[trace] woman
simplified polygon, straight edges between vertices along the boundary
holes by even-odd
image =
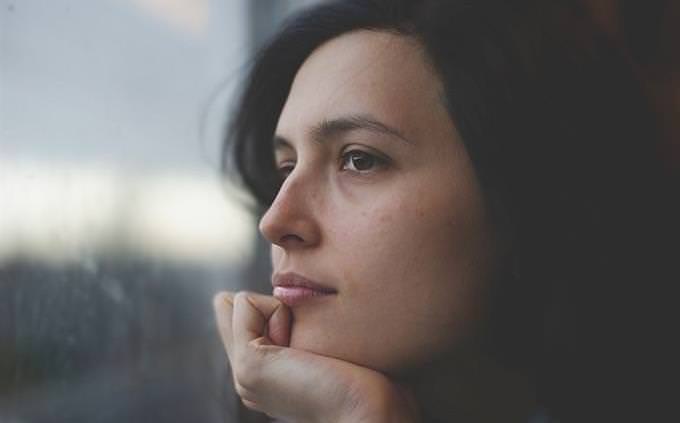
[[[284,421],[411,422],[421,421],[470,422],[586,421],[599,410],[610,417],[621,408],[612,388],[637,372],[630,361],[640,359],[629,337],[644,321],[630,314],[633,297],[638,308],[664,276],[658,245],[663,229],[661,176],[657,172],[652,119],[621,56],[593,31],[576,10],[554,2],[455,1],[451,2],[354,0],[322,4],[292,19],[257,57],[234,122],[232,150],[224,157],[234,157],[243,181],[266,210],[259,227],[272,245],[273,295],[222,293],[215,301],[218,323],[233,373],[236,390],[247,407]],[[655,338],[636,335],[636,340],[648,348]],[[635,289],[644,276],[646,290]]]

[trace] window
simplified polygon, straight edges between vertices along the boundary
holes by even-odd
[[[0,2],[0,421],[7,422],[190,422],[229,421],[230,386],[225,378],[226,358],[214,328],[211,299],[219,289],[243,287],[244,275],[264,260],[257,248],[255,219],[247,213],[235,188],[221,180],[219,173],[222,130],[240,77],[251,51],[286,13],[310,1],[140,0],[63,0],[58,2],[5,0]]]

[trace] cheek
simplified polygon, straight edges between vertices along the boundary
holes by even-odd
[[[273,269],[277,269],[280,262],[283,254],[283,250],[279,247],[273,244],[272,244],[270,248],[270,255],[272,267]]]
[[[352,226],[337,232],[335,240],[337,269],[342,272],[342,299],[338,306],[338,315],[335,332],[344,345],[332,348],[335,354],[344,349],[351,359],[380,370],[391,371],[428,358],[428,356],[446,348],[466,331],[468,322],[474,318],[477,288],[468,282],[476,278],[470,267],[466,249],[460,246],[462,234],[455,222],[445,216],[425,212],[425,208],[402,203],[401,207],[375,208],[352,219]]]
[[[418,201],[402,201],[396,202],[392,201],[384,207],[376,206],[355,216],[345,216],[344,224],[340,224],[332,240],[337,256],[347,270],[349,288],[374,289],[388,289],[398,292],[406,288],[411,291],[409,284],[413,280],[403,280],[404,276],[421,279],[417,286],[428,288],[430,280],[443,276],[452,276],[459,267],[458,262],[467,252],[471,253],[469,239],[470,226],[456,220],[450,213],[437,213],[442,207],[430,207]]]
[[[483,268],[481,234],[485,231],[480,219],[481,212],[475,202],[461,196],[461,192],[422,191],[431,178],[414,178],[379,193],[372,191],[370,196],[349,205],[343,203],[329,209],[338,211],[322,215],[324,242],[316,252],[317,264],[332,274],[340,292],[337,300],[324,307],[294,312],[295,323],[291,340],[292,346],[349,361],[382,371],[393,372],[425,362],[435,355],[448,349],[473,329],[478,316]]]

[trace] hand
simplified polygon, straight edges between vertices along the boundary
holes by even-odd
[[[218,326],[232,370],[236,391],[246,407],[265,413],[273,417],[297,423],[308,422],[418,422],[417,409],[413,396],[392,382],[383,374],[348,362],[288,347],[290,342],[291,320],[290,309],[273,297],[247,292],[232,293],[224,292],[215,296],[214,303]]]

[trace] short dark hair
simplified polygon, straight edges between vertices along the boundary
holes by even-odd
[[[667,260],[662,241],[668,218],[663,202],[668,196],[657,155],[658,139],[654,118],[627,58],[602,35],[573,1],[468,1],[346,0],[323,3],[292,17],[256,57],[231,126],[223,157],[225,171],[234,169],[262,207],[270,205],[282,182],[275,168],[272,143],[275,128],[296,73],[311,52],[325,42],[347,32],[361,29],[389,31],[418,38],[443,84],[446,105],[472,161],[490,209],[512,245],[505,273],[495,286],[487,340],[489,351],[503,364],[531,376],[538,389],[539,400],[556,415],[567,420],[604,398],[601,394],[619,382],[634,356],[629,343],[630,330],[642,330],[642,320],[630,316],[643,279],[647,290],[656,290],[670,278],[663,265]]]

